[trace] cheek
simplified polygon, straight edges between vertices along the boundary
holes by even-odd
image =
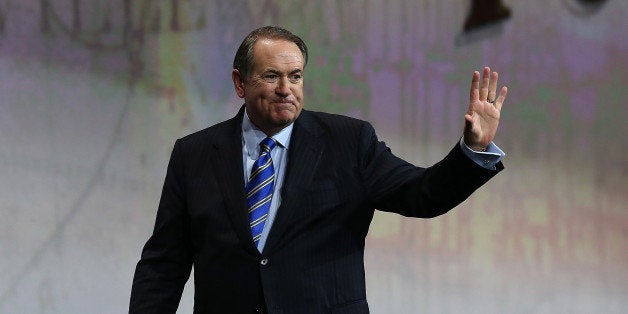
[[[271,98],[267,92],[260,92],[253,94],[249,94],[249,102],[259,109],[259,110],[264,111],[268,110],[270,106],[269,104]]]
[[[303,90],[301,86],[297,88],[296,87],[293,91],[293,95],[299,100],[300,103],[303,99]]]

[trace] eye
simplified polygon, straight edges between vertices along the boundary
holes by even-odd
[[[302,75],[299,73],[295,74],[291,74],[289,78],[289,80],[293,83],[297,83],[301,81],[302,79]]]
[[[279,76],[277,74],[271,73],[267,73],[262,76],[262,79],[267,82],[272,83],[277,81]]]

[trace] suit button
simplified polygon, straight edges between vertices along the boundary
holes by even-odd
[[[268,259],[262,259],[260,262],[261,265],[264,266],[268,264]]]

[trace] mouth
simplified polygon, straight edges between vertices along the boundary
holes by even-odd
[[[289,97],[287,98],[281,98],[275,99],[271,102],[278,103],[294,103],[294,99],[292,99]]]
[[[271,103],[279,107],[278,109],[283,110],[291,110],[291,108],[296,107],[295,101],[294,101],[290,99],[278,99],[271,102]]]

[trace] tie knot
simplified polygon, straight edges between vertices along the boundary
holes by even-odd
[[[276,145],[276,141],[269,137],[268,137],[263,140],[262,141],[260,144],[262,152],[266,152],[267,153],[271,151]]]

